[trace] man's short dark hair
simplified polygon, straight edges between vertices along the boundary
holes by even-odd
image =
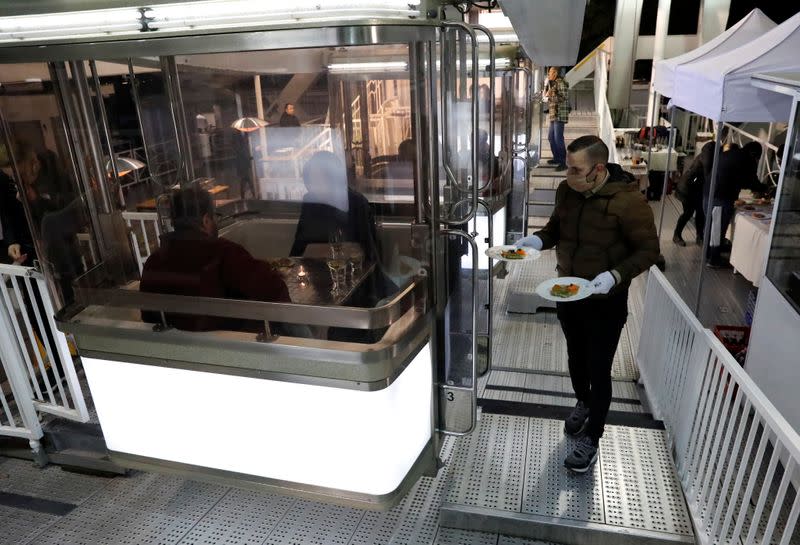
[[[198,187],[191,187],[177,190],[172,193],[170,197],[170,215],[175,230],[189,229],[202,227],[202,222],[204,215],[213,215],[213,203],[210,194],[206,191]]]
[[[756,141],[751,141],[746,144],[742,148],[745,153],[754,159],[760,159],[763,152],[763,149],[761,143]]]
[[[567,152],[574,153],[581,151],[585,151],[589,159],[595,164],[599,163],[606,164],[609,158],[609,150],[605,143],[598,136],[592,135],[585,135],[573,140],[567,147]]]

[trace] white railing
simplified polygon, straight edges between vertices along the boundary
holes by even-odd
[[[13,265],[0,265],[0,312],[3,324],[7,330],[0,340],[0,353],[7,372],[12,368],[8,378],[12,381],[19,379],[14,392],[18,409],[31,401],[36,411],[84,422],[88,420],[88,413],[67,340],[64,334],[57,329],[54,318],[55,312],[44,277],[33,268]]]
[[[586,78],[595,70],[595,62],[597,54],[601,51],[613,51],[614,37],[608,37],[567,72],[564,78],[571,88],[575,87],[577,83]]]
[[[158,248],[160,243],[159,238],[161,234],[160,228],[158,222],[158,215],[154,212],[130,212],[124,211],[122,215],[129,229],[129,233],[134,254],[141,274],[144,264],[154,250]]]
[[[654,267],[650,269],[637,362],[655,416],[664,422],[700,544],[725,543],[795,543],[800,503],[797,466],[800,461],[800,437],[712,333],[703,327],[660,271]]]
[[[598,135],[608,147],[610,155],[609,161],[615,163],[619,163],[616,145],[613,122],[611,116],[610,109],[607,100],[608,72],[609,52],[599,48],[595,50],[594,61],[595,61],[594,78],[594,92],[595,106],[598,119]]]

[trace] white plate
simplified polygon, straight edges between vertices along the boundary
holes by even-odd
[[[515,249],[515,245],[502,245],[489,248],[484,252],[487,256],[493,259],[511,262],[519,262],[535,260],[539,258],[541,254],[541,252],[530,247],[523,247],[522,249],[526,252],[526,256],[522,259],[509,259],[502,257],[501,252]]]
[[[590,281],[582,278],[574,277],[560,277],[546,280],[538,285],[534,291],[541,297],[547,300],[557,302],[571,302],[584,299],[592,295],[593,291],[590,285]],[[579,286],[579,290],[576,295],[569,297],[558,297],[551,295],[550,290],[556,284],[575,284]]]

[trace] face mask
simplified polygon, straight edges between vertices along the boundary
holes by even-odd
[[[570,188],[579,193],[583,193],[592,189],[596,186],[598,177],[597,173],[590,181],[589,176],[594,170],[593,166],[591,172],[585,176],[567,174],[567,183]]]

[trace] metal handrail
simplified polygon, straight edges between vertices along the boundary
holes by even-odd
[[[468,430],[461,432],[442,431],[447,435],[459,437],[468,435],[472,433],[476,427],[477,423],[477,406],[478,388],[477,365],[477,314],[478,306],[476,293],[477,287],[479,261],[477,245],[473,237],[463,231],[455,229],[446,229],[441,232],[446,236],[459,236],[465,239],[470,244],[472,259],[472,267],[471,278],[473,290],[472,305],[471,370],[471,387],[453,386],[447,385],[448,390],[468,392],[470,394],[472,419]]]
[[[190,314],[261,321],[273,321],[309,325],[343,327],[359,329],[376,329],[392,325],[419,301],[425,301],[425,277],[417,277],[412,283],[395,295],[391,301],[379,307],[367,308],[341,306],[307,305],[292,303],[252,301],[221,298],[189,296],[143,292],[134,289],[77,287],[76,292],[78,299],[94,305],[144,310],[157,312]],[[72,317],[82,309],[72,309]]]
[[[448,180],[460,191],[464,193],[470,193],[470,199],[472,206],[469,214],[456,220],[439,218],[441,222],[450,225],[455,225],[465,223],[473,219],[477,213],[478,189],[478,182],[477,177],[479,166],[479,157],[478,153],[479,141],[478,126],[479,122],[478,99],[478,83],[477,70],[473,68],[471,109],[472,125],[472,180],[471,189],[461,187],[449,164],[449,130],[448,125],[449,111],[446,98],[443,98],[443,110],[442,137],[444,148],[444,155],[442,163]],[[477,68],[479,61],[478,42],[475,32],[472,27],[464,23],[443,21],[441,27],[461,29],[470,37],[472,46],[472,66]],[[446,85],[449,80],[444,74],[449,76],[450,68],[444,56],[446,48],[442,47],[441,67],[443,72],[442,81],[442,96],[446,97]]]
[[[495,125],[495,88],[496,66],[496,48],[494,36],[488,28],[482,25],[472,25],[473,29],[483,32],[488,38],[490,59],[490,74],[489,93],[490,97],[489,120],[489,139],[491,154],[488,171],[487,183],[483,186],[479,186],[478,191],[480,192],[491,186],[494,176],[494,165]],[[473,64],[473,75],[477,80],[478,67]]]

